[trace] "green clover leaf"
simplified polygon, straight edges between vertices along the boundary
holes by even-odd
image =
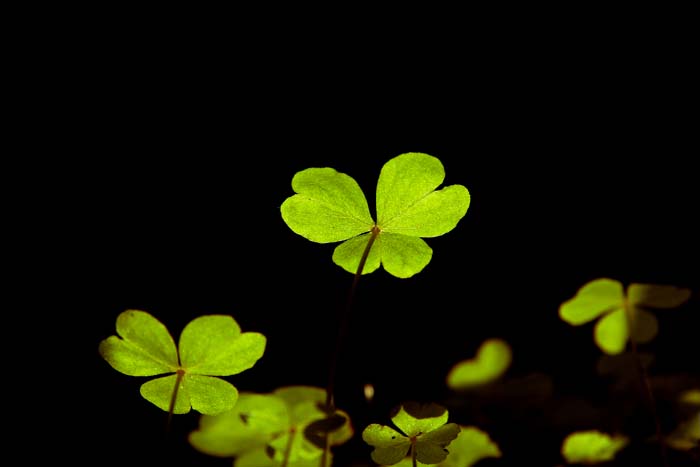
[[[678,404],[681,406],[677,410],[680,414],[687,411],[689,415],[683,416],[679,424],[672,432],[665,436],[665,441],[669,447],[682,451],[687,451],[697,449],[700,445],[700,388],[694,388],[683,391],[678,398]]]
[[[497,444],[493,442],[487,433],[473,426],[464,426],[460,425],[460,432],[456,439],[450,443],[449,453],[444,461],[437,464],[424,464],[418,461],[416,465],[427,467],[471,467],[482,459],[491,457],[496,458],[500,458],[502,454]],[[410,456],[404,458],[394,466],[398,467],[412,467],[413,463]]]
[[[461,361],[455,364],[448,373],[446,380],[447,386],[453,390],[463,390],[482,385],[487,384],[496,380],[506,371],[510,364],[512,359],[512,352],[508,343],[501,339],[492,338],[485,341],[480,345],[475,358]]]
[[[452,185],[436,190],[445,179],[444,167],[438,158],[422,153],[405,153],[390,159],[381,169],[376,190],[376,222],[372,219],[367,201],[360,187],[354,179],[331,168],[310,168],[299,172],[292,178],[292,188],[296,194],[286,199],[280,207],[282,218],[292,231],[312,241],[320,243],[344,242],[335,248],[332,258],[337,265],[353,274],[358,271],[367,247],[371,246],[361,273],[370,273],[383,266],[386,271],[399,278],[407,278],[421,271],[429,262],[433,251],[422,238],[441,236],[455,228],[460,219],[465,215],[470,203],[470,193],[463,185]]]
[[[126,310],[117,317],[116,326],[117,336],[110,336],[99,343],[99,353],[114,369],[129,376],[154,376],[168,374],[144,383],[140,389],[141,396],[163,410],[178,414],[188,413],[191,408],[205,414],[215,414],[233,409],[238,397],[238,392],[234,385],[218,377],[237,374],[252,367],[263,354],[266,346],[266,337],[253,331],[242,333],[238,324],[230,315],[207,315],[196,318],[187,324],[180,335],[179,349],[166,327],[149,313],[137,310]]]
[[[374,447],[370,457],[377,463],[383,465],[392,465],[401,461],[413,449],[418,462],[425,464],[436,464],[444,461],[448,454],[447,446],[460,434],[460,427],[454,423],[447,423],[449,411],[437,404],[421,405],[411,402],[400,406],[397,412],[391,419],[393,423],[399,431],[391,427],[378,424],[370,424],[363,431],[362,438],[368,444]]]
[[[629,439],[622,435],[616,435],[612,436],[595,430],[588,430],[575,432],[566,436],[561,446],[561,453],[568,463],[573,464],[595,464],[610,461],[614,458],[618,451],[622,449],[629,443]]]
[[[189,442],[196,449],[206,454],[219,457],[236,457],[235,467],[249,466],[258,467],[287,465],[291,467],[317,467],[325,447],[324,434],[328,436],[329,446],[341,445],[353,436],[353,430],[348,414],[340,409],[330,416],[321,409],[325,405],[326,393],[324,389],[311,386],[286,386],[267,394],[261,394],[242,392],[233,410],[216,415],[202,415],[198,429],[189,434]]]
[[[691,293],[689,289],[666,285],[644,284],[633,283],[628,286],[626,292],[621,282],[608,278],[598,278],[580,287],[575,296],[561,304],[559,308],[559,315],[562,320],[574,326],[581,325],[600,317],[595,327],[594,334],[595,341],[599,348],[608,354],[613,355],[623,352],[629,339],[637,343],[647,343],[655,337],[658,331],[658,321],[648,308],[660,309],[677,307],[689,299]]]

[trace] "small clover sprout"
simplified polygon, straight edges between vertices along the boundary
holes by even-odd
[[[425,405],[410,402],[400,406],[396,414],[390,419],[399,431],[391,427],[378,424],[370,424],[363,431],[362,438],[368,444],[374,447],[370,457],[377,463],[383,465],[392,465],[402,461],[408,454],[422,464],[436,464],[445,460],[449,452],[446,448],[460,433],[460,427],[454,423],[447,423],[448,417],[448,412],[444,407],[433,403]]]
[[[371,273],[382,265],[387,272],[399,278],[407,278],[421,271],[431,260],[432,250],[422,238],[441,236],[455,228],[460,219],[465,215],[470,203],[470,194],[463,185],[451,185],[435,191],[445,178],[444,166],[436,157],[421,153],[405,153],[390,159],[381,169],[376,190],[376,222],[372,219],[367,201],[360,187],[354,179],[331,168],[310,168],[299,172],[292,178],[292,187],[296,194],[286,199],[281,206],[281,215],[292,231],[312,241],[320,243],[344,242],[335,248],[332,258],[335,264],[354,274],[360,269],[366,248],[370,247],[361,274]]]
[[[99,343],[99,353],[114,369],[129,376],[147,376],[168,375],[153,379],[141,385],[140,392],[144,398],[163,410],[176,414],[184,414],[193,409],[205,414],[215,414],[233,409],[238,397],[238,392],[234,385],[218,377],[237,374],[252,367],[264,353],[266,342],[265,336],[255,332],[242,333],[238,324],[230,315],[207,315],[196,318],[188,323],[181,333],[178,346],[165,326],[149,313],[137,310],[126,310],[117,317],[116,326],[117,336],[110,336]]]
[[[461,361],[454,365],[450,370],[447,376],[446,381],[448,387],[453,390],[463,390],[482,385],[487,384],[496,380],[506,371],[510,364],[512,359],[512,352],[508,343],[500,339],[493,338],[485,341],[480,345],[475,358]]]
[[[566,436],[561,446],[561,454],[569,464],[583,464],[587,465],[596,464],[613,460],[618,451],[624,448],[629,442],[629,438],[623,435],[609,435],[596,430],[581,431],[574,432]]]
[[[638,343],[647,343],[655,337],[658,331],[658,323],[656,318],[647,308],[663,309],[677,307],[689,299],[691,293],[689,289],[666,285],[643,284],[633,283],[628,286],[626,292],[621,282],[608,278],[599,278],[586,284],[579,289],[575,296],[561,304],[559,308],[559,315],[561,319],[574,326],[584,324],[597,318],[602,317],[596,324],[594,332],[595,342],[601,350],[610,355],[618,354],[624,351],[628,340]]]
[[[309,386],[289,386],[280,388],[268,394],[261,394],[242,392],[233,410],[217,415],[205,415],[200,418],[199,428],[189,434],[189,442],[196,449],[206,454],[219,457],[235,457],[235,467],[271,467],[283,465],[298,467],[318,467],[324,452],[327,435],[329,447],[345,443],[354,433],[348,414],[340,410],[329,417],[322,409],[326,396],[325,389]]]

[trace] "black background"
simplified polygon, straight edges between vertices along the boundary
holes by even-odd
[[[358,436],[368,423],[387,423],[390,408],[407,399],[454,404],[451,421],[484,427],[500,445],[505,458],[490,465],[514,465],[525,452],[540,465],[556,465],[563,432],[579,428],[575,420],[552,427],[515,417],[473,418],[446,388],[443,380],[453,363],[472,356],[483,339],[500,336],[511,344],[515,357],[506,377],[517,379],[534,373],[550,375],[556,397],[582,397],[598,408],[605,407],[606,384],[594,370],[600,352],[593,343],[591,326],[571,327],[557,317],[557,307],[587,281],[600,277],[692,287],[696,294],[685,307],[659,315],[660,335],[646,347],[657,355],[653,372],[698,375],[698,360],[690,356],[697,341],[697,207],[697,129],[693,121],[693,80],[686,57],[665,42],[599,35],[590,31],[561,40],[563,33],[502,36],[497,32],[439,37],[427,46],[417,35],[372,47],[358,47],[351,37],[327,47],[314,35],[266,42],[261,36],[218,30],[188,34],[187,28],[155,29],[148,24],[111,27],[107,34],[99,21],[60,45],[42,44],[54,80],[38,88],[47,109],[42,115],[51,130],[42,136],[59,153],[35,175],[53,189],[41,205],[54,234],[42,244],[46,296],[66,309],[84,362],[70,393],[79,397],[65,406],[70,458],[87,456],[96,465],[118,460],[131,465],[231,465],[231,461],[201,455],[184,441],[199,421],[195,413],[175,417],[169,441],[162,442],[166,414],[139,396],[140,379],[117,373],[96,353],[99,341],[114,333],[115,318],[127,308],[153,313],[177,337],[186,323],[203,314],[232,314],[244,330],[263,332],[269,340],[264,357],[251,369],[227,379],[242,391],[266,392],[289,384],[325,386],[331,350],[352,277],[331,262],[334,245],[315,244],[293,233],[281,219],[279,207],[291,192],[292,175],[308,167],[332,167],[353,177],[365,191],[372,208],[378,172],[387,160],[404,152],[424,152],[440,158],[446,169],[445,183],[466,185],[472,195],[470,210],[451,233],[427,241],[434,251],[430,264],[412,279],[397,279],[380,270],[361,278],[338,370],[336,403],[352,415],[357,436],[336,451],[338,465],[369,465],[369,448]],[[361,389],[369,382],[377,389],[374,403],[365,402]],[[67,434],[60,418],[51,431],[60,436]],[[640,417],[641,431],[648,434],[648,420]]]

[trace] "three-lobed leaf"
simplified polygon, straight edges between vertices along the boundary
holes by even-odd
[[[422,153],[405,153],[391,159],[381,168],[376,191],[376,223],[371,216],[366,198],[354,179],[331,168],[309,168],[295,174],[291,185],[296,194],[286,199],[280,208],[283,219],[292,231],[312,241],[322,243],[343,242],[334,249],[332,258],[335,263],[352,274],[358,271],[364,253],[372,236],[374,240],[361,273],[370,273],[383,266],[385,270],[396,277],[407,278],[421,271],[431,261],[432,249],[422,238],[441,236],[455,228],[460,219],[465,215],[470,203],[470,194],[463,185],[451,185],[438,190],[445,177],[444,167],[437,157]]]
[[[117,317],[116,324],[117,335],[110,336],[99,343],[98,349],[101,356],[116,370],[129,376],[161,376],[146,382],[140,388],[141,396],[163,410],[168,411],[173,401],[173,414],[184,414],[193,409],[205,414],[219,413],[232,409],[238,399],[238,392],[234,385],[218,377],[237,374],[252,367],[263,355],[266,344],[266,337],[256,332],[242,333],[238,324],[230,315],[206,315],[198,317],[188,323],[182,331],[178,346],[164,325],[149,313],[138,310],[126,310]]]
[[[370,424],[363,430],[362,437],[365,442],[374,447],[370,457],[377,463],[383,465],[393,465],[405,458],[414,445],[416,459],[423,464],[436,464],[445,460],[449,451],[445,448],[460,434],[460,426],[454,423],[447,423],[448,417],[448,411],[437,404],[420,405],[413,403],[408,403],[400,406],[396,413],[391,419],[398,431],[392,427],[379,424]]]
[[[474,426],[464,426],[460,425],[460,431],[457,437],[449,444],[449,453],[443,462],[436,464],[425,464],[421,462],[417,462],[418,466],[433,467],[471,467],[481,460],[487,458],[498,458],[502,456],[499,446],[491,440],[490,436],[485,432]],[[404,458],[395,465],[397,467],[413,467],[412,458],[409,456]]]
[[[630,339],[637,343],[645,343],[651,341],[658,332],[658,320],[648,309],[661,309],[677,307],[689,299],[691,293],[689,289],[666,285],[632,283],[625,289],[619,281],[608,278],[601,278],[590,281],[580,288],[574,296],[559,306],[559,318],[572,325],[581,325],[598,318],[594,331],[594,339],[599,348],[608,354],[613,355],[621,353]]]

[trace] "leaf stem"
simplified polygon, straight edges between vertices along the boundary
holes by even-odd
[[[656,404],[648,374],[639,354],[633,332],[633,325],[629,309],[629,305],[625,302],[625,311],[629,332],[629,337],[630,347],[634,356],[647,400],[654,421],[656,437],[659,443],[660,454],[661,462],[664,467],[669,467],[667,455],[666,444],[663,437],[659,417],[656,408]]]
[[[417,462],[416,447],[416,443],[414,439],[411,445],[411,453],[412,463],[412,467],[417,467]]]
[[[182,379],[185,373],[183,369],[178,369],[176,373],[176,380],[169,406],[168,415],[166,425],[166,432],[170,432],[171,423],[178,392]]]
[[[347,297],[346,305],[341,315],[335,347],[330,364],[326,398],[326,406],[329,415],[335,412],[334,392],[338,358],[346,337],[350,313],[359,280],[373,243],[381,230],[376,225],[371,229],[371,234],[360,261]]]

